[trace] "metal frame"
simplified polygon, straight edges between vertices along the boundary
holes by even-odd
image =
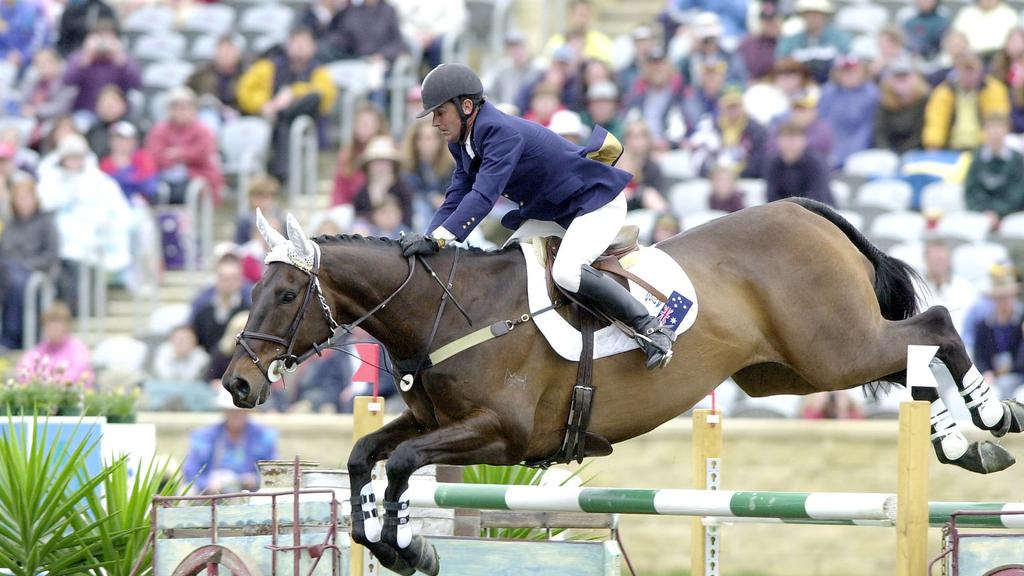
[[[307,208],[309,216],[313,214],[317,188],[317,166],[319,150],[319,143],[316,124],[312,118],[304,115],[294,119],[289,128],[289,152],[288,205],[290,210],[297,211],[302,197],[308,197]]]
[[[36,271],[31,274],[27,280],[23,297],[22,340],[23,349],[27,350],[39,342],[39,316],[40,308],[44,310],[50,306],[55,298],[55,285],[51,276],[42,272]]]
[[[964,539],[991,538],[1020,538],[1024,548],[1024,533],[1018,533],[1009,534],[1005,532],[994,533],[990,532],[964,534],[959,531],[963,528],[957,527],[957,518],[962,517],[1024,516],[1024,510],[966,510],[954,512],[950,515],[950,521],[944,529],[943,540],[949,543],[949,548],[929,563],[928,574],[932,574],[934,567],[948,557],[951,570],[951,576],[959,576],[959,558],[958,554],[960,541]],[[944,575],[946,564],[942,564]],[[1015,567],[1013,564],[1006,567]]]

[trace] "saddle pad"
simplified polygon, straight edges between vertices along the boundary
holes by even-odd
[[[677,335],[683,333],[695,323],[698,311],[698,305],[694,287],[683,269],[666,253],[655,247],[641,247],[638,251],[628,254],[619,261],[623,266],[669,297],[669,305],[665,305],[643,288],[630,281],[630,291],[637,300],[644,304],[650,313],[659,317],[665,325],[674,326]],[[555,311],[535,315],[532,320],[558,355],[570,361],[579,361],[582,348],[582,337],[579,331]],[[548,290],[543,260],[543,239],[536,239],[531,242],[520,242],[527,266],[527,284],[530,311],[540,310],[553,304]],[[610,356],[639,348],[638,344],[615,326],[608,326],[595,332],[594,359]]]

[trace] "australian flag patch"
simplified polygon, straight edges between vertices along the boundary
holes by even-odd
[[[677,328],[693,306],[693,302],[684,296],[675,291],[673,291],[664,305],[658,313],[657,318],[662,324],[673,328]]]

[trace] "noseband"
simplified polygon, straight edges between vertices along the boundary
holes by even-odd
[[[322,290],[319,279],[320,251],[316,244],[312,268],[306,272],[308,281],[299,312],[293,320],[284,337],[252,331],[243,330],[236,337],[236,345],[241,346],[251,360],[271,383],[280,379],[282,374],[294,372],[301,363],[315,354],[320,356],[322,351],[335,345],[336,339],[341,335],[350,333],[367,319],[391,302],[410,282],[415,271],[417,257],[408,257],[409,269],[408,276],[400,286],[385,299],[351,324],[340,324],[336,321]],[[313,344],[310,350],[298,356],[294,352],[295,336],[313,297],[317,300],[324,319],[330,330],[330,336],[324,341]],[[284,351],[280,353],[264,368],[259,357],[248,343],[247,339],[266,341],[283,347]]]

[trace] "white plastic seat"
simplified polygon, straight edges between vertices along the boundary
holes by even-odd
[[[325,68],[337,86],[342,89],[352,91],[358,93],[364,93],[368,91],[369,84],[372,73],[371,71],[372,67],[367,61],[359,59],[346,59],[336,61],[326,65]]]
[[[208,61],[213,60],[216,52],[217,45],[222,35],[214,34],[207,34],[196,37],[193,41],[189,50],[189,58],[194,61]],[[245,37],[240,34],[234,35],[234,43],[244,54],[247,44]]]
[[[1010,239],[1019,239],[1024,240],[1024,212],[1015,212],[1004,217],[1001,221],[998,233],[999,237]]]
[[[138,59],[159,61],[168,60],[179,60],[184,57],[188,40],[181,34],[167,31],[146,34],[138,38],[133,47],[133,56]]]
[[[175,13],[170,7],[163,5],[150,5],[141,7],[131,12],[125,19],[123,23],[123,27],[126,32],[157,32],[170,31],[174,29],[176,18]]]
[[[222,4],[198,4],[191,12],[186,19],[184,25],[185,31],[213,35],[220,35],[229,31],[234,23],[236,16],[235,10],[230,6]]]
[[[920,240],[926,227],[926,220],[921,214],[909,211],[886,212],[875,218],[871,225],[870,235],[874,238],[881,238],[895,240],[899,242],[912,242]]]
[[[188,78],[192,73],[195,67],[191,63],[179,60],[166,60],[147,65],[142,71],[142,82],[144,87],[152,89],[169,89],[184,85]]]
[[[697,227],[727,215],[730,213],[719,210],[705,210],[703,211],[690,213],[682,218],[681,226],[683,230],[689,230]]]
[[[880,5],[864,3],[844,6],[837,11],[835,18],[835,25],[839,28],[853,33],[874,34],[889,22],[889,11]]]
[[[272,32],[256,37],[251,44],[251,52],[258,55],[263,54],[275,46],[283,44],[286,40],[286,34],[277,32]]]
[[[113,369],[131,372],[137,372],[143,369],[148,352],[146,344],[134,338],[126,336],[113,336],[99,342],[93,350],[91,358],[93,366],[98,369]]]
[[[766,203],[767,185],[765,181],[761,179],[741,179],[737,181],[737,187],[744,193],[744,206],[748,207],[760,205]]]
[[[953,252],[953,272],[971,282],[975,287],[982,289],[987,281],[990,268],[993,264],[1003,260],[1007,260],[1009,256],[1007,248],[1001,245],[986,242],[959,245]]]
[[[676,150],[662,154],[657,158],[657,162],[665,178],[677,180],[684,180],[695,177],[696,171],[693,166],[693,161],[690,152],[686,150]]]
[[[861,231],[865,223],[864,218],[861,214],[853,211],[843,210],[837,210],[837,213],[850,223],[855,228]]]
[[[654,230],[659,214],[653,210],[641,209],[627,212],[623,225],[634,225],[639,227],[639,240],[641,244],[650,244],[651,242]]]
[[[929,183],[923,188],[921,196],[921,211],[940,210],[945,214],[966,211],[964,189],[961,184],[941,182]]]
[[[991,227],[988,217],[983,214],[975,212],[955,212],[944,216],[938,223],[938,232],[946,236],[970,242],[982,242],[987,238]]]
[[[676,184],[670,189],[668,197],[671,210],[675,216],[682,219],[691,214],[709,209],[709,200],[711,192],[710,183],[707,179],[694,179]]]
[[[254,6],[245,11],[238,25],[238,29],[245,32],[259,33],[284,37],[291,26],[294,14],[291,8],[280,4],[267,3]]]
[[[899,156],[893,151],[882,149],[868,149],[855,152],[848,156],[843,167],[843,174],[868,178],[890,178],[896,175],[900,164]]]
[[[166,336],[176,327],[187,324],[190,318],[191,312],[191,306],[188,304],[181,303],[179,304],[167,304],[157,307],[150,315],[146,330],[147,336],[160,337]]]
[[[888,211],[899,211],[906,210],[909,206],[913,191],[911,187],[906,181],[892,179],[868,181],[858,189],[855,201],[855,206],[869,208],[878,208]]]
[[[852,193],[850,185],[848,183],[841,180],[831,180],[829,186],[832,196],[837,208],[844,209],[850,206],[851,202]]]
[[[924,273],[925,269],[924,256],[925,244],[919,240],[914,242],[906,242],[897,244],[891,247],[887,252],[891,257],[896,258],[906,263],[920,273]]]
[[[224,169],[237,171],[246,158],[253,161],[262,157],[268,149],[271,135],[271,126],[262,117],[242,117],[222,126],[220,134],[220,148],[225,157]]]

